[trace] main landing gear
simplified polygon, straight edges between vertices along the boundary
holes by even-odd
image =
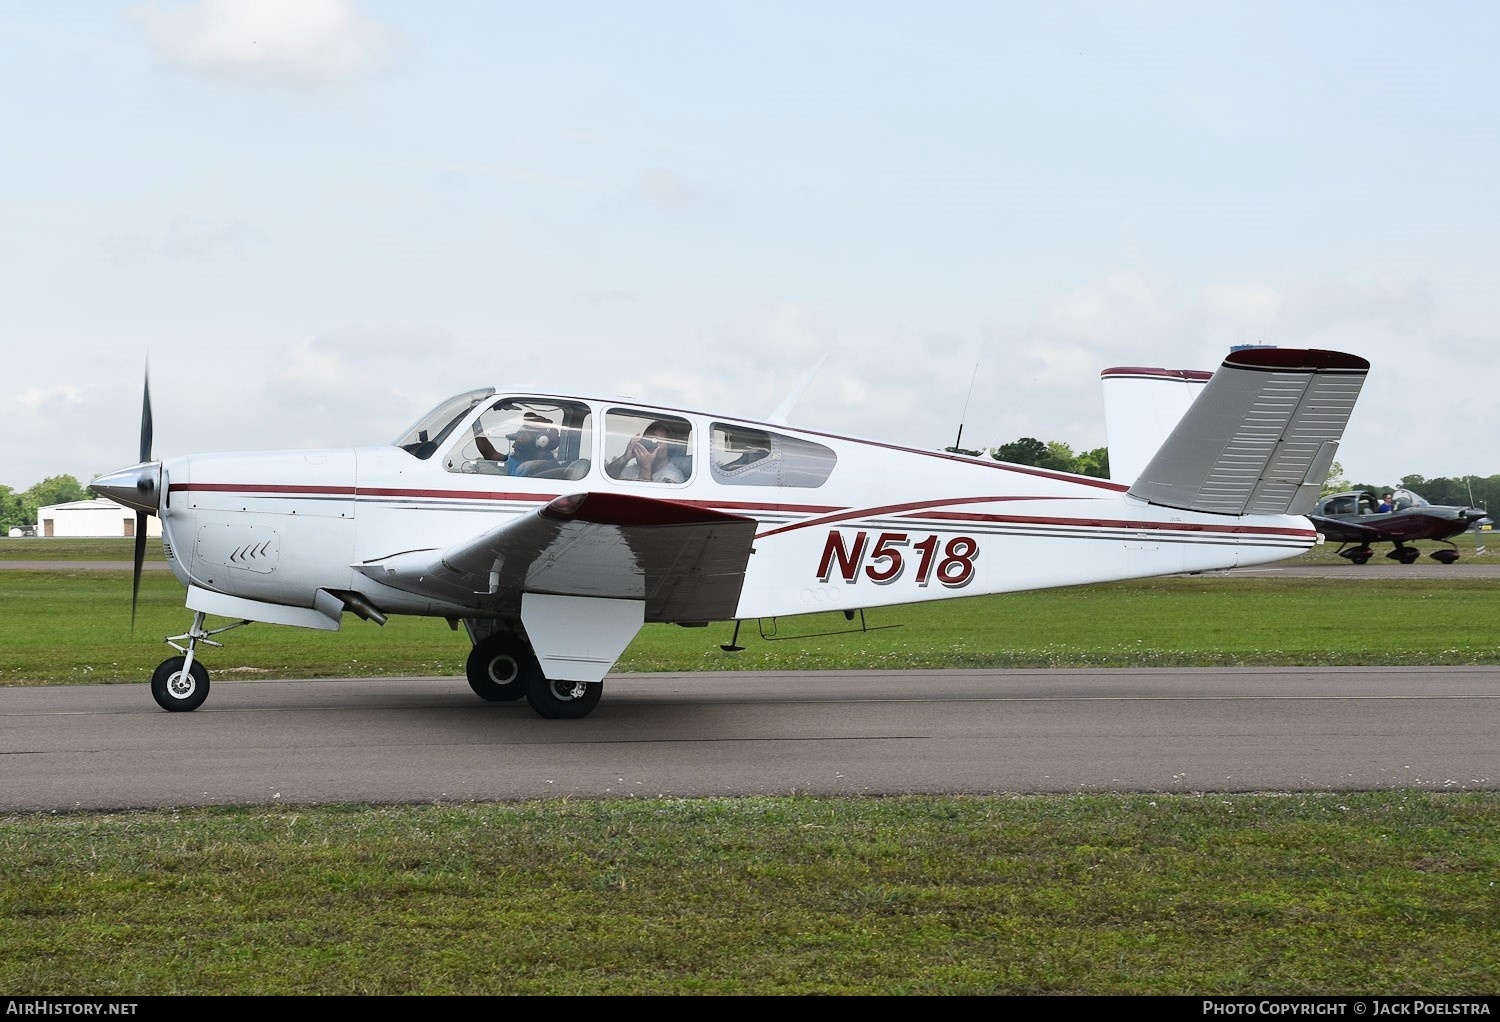
[[[1420,549],[1397,542],[1393,549],[1386,553],[1386,557],[1405,565],[1414,564],[1420,557]],[[1366,564],[1375,553],[1369,545],[1358,546],[1342,548],[1337,552],[1338,556],[1346,558],[1355,564]],[[1448,547],[1432,551],[1428,556],[1444,564],[1452,564],[1459,559],[1460,554],[1456,546],[1448,541],[1443,541],[1448,543]]]
[[[1342,548],[1337,552],[1338,556],[1346,558],[1355,564],[1365,564],[1373,555],[1374,551],[1366,544],[1350,548]]]
[[[587,715],[596,707],[602,696],[603,682],[552,681],[546,678],[530,645],[519,635],[508,632],[496,632],[476,642],[466,662],[466,674],[471,688],[479,697],[488,701],[513,701],[524,697],[537,715],[550,719],[576,719]]]
[[[466,673],[471,689],[481,698],[487,701],[512,701],[522,698],[526,693],[529,674],[540,674],[540,666],[528,648],[515,636],[498,632],[475,644],[467,660]]]
[[[1386,554],[1387,558],[1399,561],[1401,564],[1408,565],[1413,563],[1420,557],[1420,551],[1416,548],[1406,546],[1398,542],[1391,551]]]

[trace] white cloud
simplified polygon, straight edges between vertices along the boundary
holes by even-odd
[[[1427,281],[1393,274],[1382,274],[1365,279],[1327,278],[1304,282],[1290,291],[1286,298],[1287,315],[1309,330],[1354,324],[1365,326],[1381,326],[1400,331],[1409,331],[1430,321],[1434,306],[1433,296]]]
[[[1052,302],[1042,315],[1042,325],[1051,334],[1064,340],[1085,341],[1097,347],[1138,350],[1152,343],[1153,337],[1167,325],[1169,317],[1148,282],[1139,274],[1132,271],[1121,271],[1109,275],[1101,281],[1082,286]]]
[[[1258,336],[1267,336],[1267,331],[1277,324],[1283,305],[1282,295],[1273,287],[1257,281],[1211,283],[1202,289],[1200,300],[1204,312],[1209,318]]]
[[[151,43],[167,60],[201,71],[293,77],[302,80],[333,80],[356,74],[378,64],[389,44],[388,32],[358,14],[350,0],[200,0],[170,7],[152,3],[137,10]]]
[[[702,191],[692,186],[677,174],[664,168],[655,168],[640,175],[633,183],[628,191],[630,195],[651,206],[663,209],[677,208],[698,201]]]
[[[138,233],[108,235],[100,240],[99,249],[103,260],[118,269],[135,269],[159,260],[188,266],[216,266],[244,260],[251,246],[265,240],[255,229],[238,220],[213,221],[193,216],[180,216],[172,219],[163,230],[159,241]]]
[[[350,326],[326,332],[312,339],[307,346],[311,351],[337,353],[340,357],[351,356],[360,361],[374,357],[387,357],[408,358],[414,356],[426,358],[445,356],[454,350],[454,340],[449,332],[439,327],[378,327]]]
[[[749,361],[761,364],[779,365],[788,360],[806,359],[825,350],[833,343],[836,331],[832,321],[801,302],[784,302],[776,305],[759,308],[729,323],[725,330],[726,337],[738,352]]]

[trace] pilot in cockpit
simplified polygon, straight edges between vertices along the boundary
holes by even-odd
[[[507,474],[519,476],[529,475],[556,466],[556,450],[560,435],[552,421],[534,412],[527,412],[517,430],[506,437],[511,443],[511,452],[505,460]]]

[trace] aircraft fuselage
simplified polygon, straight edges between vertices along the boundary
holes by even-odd
[[[413,550],[441,551],[567,494],[590,492],[632,494],[753,519],[756,525],[735,619],[861,608],[1263,563],[1297,554],[1316,540],[1307,519],[1296,516],[1234,517],[1158,507],[1127,495],[1123,486],[1108,481],[771,425],[640,406],[627,409],[641,419],[668,417],[687,426],[684,482],[654,482],[612,478],[603,468],[617,458],[620,439],[606,429],[588,429],[571,438],[573,463],[587,465],[576,478],[540,478],[478,471],[465,453],[477,418],[505,395],[481,401],[425,458],[400,447],[199,455],[162,461],[162,536],[171,568],[185,585],[268,603],[311,608],[317,590],[357,592],[385,613],[463,617],[496,609],[412,592],[379,583],[353,566]],[[617,403],[514,395],[518,403],[544,407],[565,404],[596,424],[620,410]],[[747,440],[764,441],[760,474],[744,474],[739,462]]]

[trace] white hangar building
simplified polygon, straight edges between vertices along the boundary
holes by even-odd
[[[108,499],[96,498],[47,506],[38,509],[36,536],[43,537],[97,538],[104,537],[135,537],[136,512]],[[146,516],[147,536],[157,537],[161,536],[161,522],[156,516]]]

